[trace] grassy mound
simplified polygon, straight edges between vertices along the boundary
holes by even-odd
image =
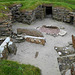
[[[4,13],[10,12],[10,9],[9,11],[8,7],[12,6],[14,4],[22,4],[22,8],[21,6],[20,11],[31,10],[35,9],[37,6],[44,4],[53,4],[53,7],[64,7],[70,10],[71,11],[75,11],[75,0],[0,0],[0,13],[6,12]],[[1,14],[0,14],[0,16],[3,16]],[[7,8],[7,9],[4,8],[7,7]],[[0,17],[0,18],[1,18],[1,17]]]
[[[31,10],[36,8],[38,5],[46,3],[47,4],[51,3],[52,4],[54,5],[52,6],[61,6],[69,9],[73,9],[71,10],[75,9],[75,0],[0,0],[0,7],[7,6],[9,6],[13,4],[22,4],[23,6],[22,5],[21,10],[26,10],[24,9],[28,10],[27,9]]]
[[[29,65],[21,64],[18,63],[13,61],[4,60],[0,60],[0,75],[41,75],[40,70],[39,68]]]

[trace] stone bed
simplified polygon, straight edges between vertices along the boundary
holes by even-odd
[[[54,34],[55,35],[59,35],[57,34],[61,31],[60,30],[58,27],[54,26],[42,26],[40,29],[40,31],[47,33],[45,34],[50,34],[50,35]]]

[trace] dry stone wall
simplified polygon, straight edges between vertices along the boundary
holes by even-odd
[[[12,32],[12,25],[10,23],[4,22],[0,24],[0,36],[10,36]]]
[[[30,24],[37,19],[44,19],[46,16],[46,6],[43,7],[42,5],[39,5],[36,9],[28,11],[25,11],[23,12],[18,9],[23,5],[19,4],[21,5],[16,5],[10,8],[12,15],[12,20],[15,21],[16,21],[24,23]],[[70,12],[68,9],[61,7],[52,7],[52,18],[57,20],[60,21],[61,21],[73,24],[74,26],[75,24],[75,13],[74,12]],[[50,5],[50,7],[51,7],[51,6]]]
[[[53,12],[52,10],[53,14],[53,19],[54,19],[65,22],[70,23],[74,25],[75,25],[75,13],[74,12],[70,12],[70,11],[64,8],[56,7],[54,7],[52,8]],[[71,19],[71,17],[72,17],[72,18]]]

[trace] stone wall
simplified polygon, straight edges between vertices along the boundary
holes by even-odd
[[[57,7],[53,7],[52,11],[53,9],[53,19],[57,19],[56,20],[65,22],[70,23],[74,25],[75,25],[75,14],[72,12],[71,12],[68,10],[64,8]],[[72,20],[71,17],[74,17]]]
[[[1,24],[0,22],[0,36],[10,36],[12,32],[12,25],[10,23],[6,22],[2,22]]]
[[[18,9],[23,5],[16,5],[10,8],[12,15],[12,20],[15,21],[16,21],[24,23],[30,24],[37,19],[44,19],[46,16],[46,4],[45,6],[41,5],[40,5],[36,8],[34,10],[26,11],[23,12]],[[52,7],[52,17],[53,16],[52,18],[57,20],[60,21],[61,21],[73,24],[74,26],[75,24],[75,13],[73,12],[71,12],[65,8],[61,7],[53,7],[51,5],[49,6]]]
[[[14,6],[10,9],[12,14],[12,20],[15,21],[21,22],[24,23],[31,24],[32,22],[33,21],[37,19],[43,19],[44,17],[44,12],[42,7],[38,6],[35,10],[31,10],[23,12],[19,11],[19,8],[21,7],[17,7],[21,5],[16,6],[18,5]]]

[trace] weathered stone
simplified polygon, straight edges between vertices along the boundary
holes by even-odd
[[[26,41],[34,43],[39,44],[45,45],[46,41],[44,37],[40,37],[30,36],[24,36],[24,37]]]
[[[11,6],[10,8],[12,15],[12,21],[16,21],[29,24],[30,25],[34,20],[39,19],[44,19],[46,16],[46,8],[47,4],[46,6],[40,5],[34,10],[27,11],[25,10],[24,12],[19,10],[19,8],[23,5],[13,5],[15,6]],[[70,23],[73,22],[71,23],[75,24],[75,17],[73,16],[75,16],[74,12],[71,13],[70,11],[64,8],[60,7],[52,7],[52,15],[51,15],[53,19],[55,19],[59,21],[62,21]],[[74,19],[73,19],[70,17],[74,17]],[[49,7],[49,6],[48,5],[48,7]]]
[[[75,63],[73,63],[71,69],[71,75],[75,75]]]
[[[8,55],[8,54],[12,53],[16,54],[17,49],[15,44],[12,42],[10,37],[7,37],[2,43],[0,46],[0,59],[7,59]]]
[[[23,34],[33,36],[39,37],[43,37],[43,34],[39,31],[35,29],[24,29],[18,28],[17,31],[18,34]]]
[[[72,63],[75,63],[75,55],[71,56],[73,55],[70,56],[59,57],[57,58],[59,66],[59,67],[61,74],[61,75],[65,75],[64,72],[66,73],[67,70],[72,69],[72,73],[73,71],[73,70],[72,66],[73,68]],[[69,75],[69,74],[68,73],[68,75]]]
[[[63,30],[59,30],[61,31],[58,33],[60,36],[63,36],[67,34],[67,31]]]
[[[0,26],[0,36],[10,36],[12,32],[12,25],[10,23],[6,22],[2,22]]]
[[[16,55],[17,49],[16,44],[15,46],[15,42],[14,44],[11,40],[8,44],[8,50],[10,54],[13,53]]]
[[[66,71],[65,75],[71,75],[71,69],[67,70],[69,71]]]
[[[55,46],[54,48],[57,52],[59,55],[60,56],[64,56],[68,55],[73,54],[75,53],[75,50],[71,48],[69,47],[71,46],[67,47],[59,47]]]
[[[74,49],[75,49],[75,38],[72,34],[72,41]]]

